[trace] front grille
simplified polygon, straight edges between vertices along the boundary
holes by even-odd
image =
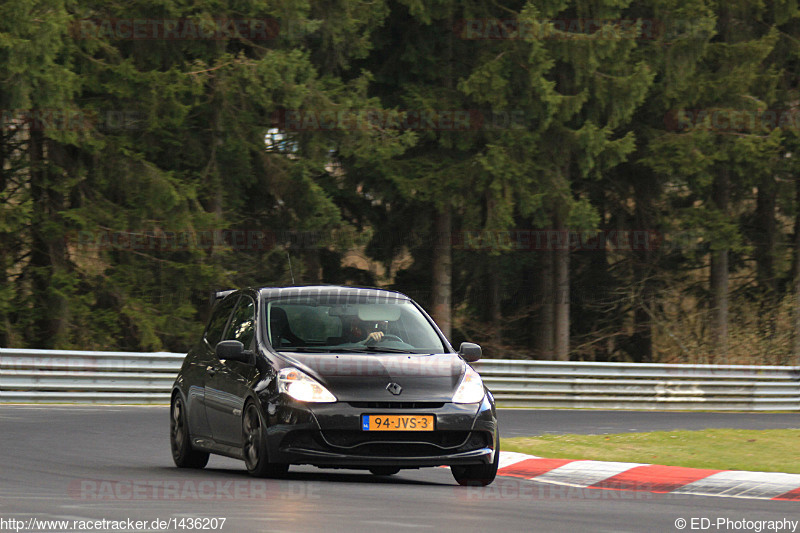
[[[360,456],[375,457],[420,457],[443,456],[453,452],[451,450],[437,448],[427,444],[407,443],[400,445],[396,443],[383,443],[377,442],[352,449],[353,453]]]
[[[444,407],[444,402],[402,402],[380,401],[375,401],[371,402],[349,402],[350,406],[355,408],[372,409],[438,409]]]
[[[490,433],[479,431],[396,432],[369,432],[346,430],[329,430],[324,432],[303,430],[290,432],[281,443],[281,448],[285,449],[326,451],[364,457],[429,457],[470,451],[490,447],[491,437]]]
[[[377,432],[342,430],[327,430],[322,432],[322,437],[330,446],[352,449],[382,443],[389,443],[402,444],[401,448],[408,443],[419,443],[423,445],[444,449],[451,449],[459,447],[468,439],[471,431],[433,431],[429,432],[419,431],[406,432],[402,431],[383,431]]]

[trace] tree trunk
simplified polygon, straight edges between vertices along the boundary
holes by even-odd
[[[500,279],[501,267],[498,257],[489,257],[488,283],[489,295],[489,316],[491,327],[491,344],[499,348],[502,343],[503,336],[502,325],[502,308],[501,285]]]
[[[793,272],[794,276],[793,283],[794,295],[795,303],[793,307],[794,330],[793,343],[794,365],[800,365],[800,176],[795,180],[795,206],[796,212],[794,226],[794,267]]]
[[[776,278],[774,272],[774,259],[776,236],[775,206],[777,190],[775,180],[771,174],[767,174],[760,180],[757,197],[756,222],[758,226],[756,248],[756,261],[757,281],[760,295],[760,312],[758,316],[760,333],[766,337],[770,337],[775,334],[776,322],[775,312],[778,303]]]
[[[53,155],[46,152],[45,143],[50,147],[56,144],[52,141],[46,141],[41,131],[31,131],[29,153],[31,166],[30,175],[30,189],[33,211],[32,216],[30,265],[32,284],[32,298],[35,312],[31,334],[30,345],[37,348],[50,349],[58,347],[66,336],[67,314],[67,301],[61,284],[66,282],[67,266],[65,241],[59,234],[58,213],[64,209],[63,195],[54,189],[46,159]]]
[[[554,251],[545,248],[541,253],[541,266],[538,289],[538,319],[535,343],[535,348],[538,358],[548,360],[553,359],[554,337],[555,339],[553,313],[554,309],[553,305],[555,289],[554,270]]]
[[[651,282],[645,278],[647,269],[643,265],[638,265],[635,269],[637,280],[641,288],[640,297],[640,302],[636,307],[634,313],[635,330],[634,335],[634,344],[636,355],[635,362],[648,363],[654,362],[652,331],[652,318],[650,314],[654,307],[654,292],[651,286]]]
[[[728,316],[729,258],[727,249],[720,249],[712,250],[710,270],[711,306],[711,333],[712,361],[716,362],[718,358],[728,356]],[[714,202],[716,206],[724,215],[728,209],[730,183],[728,169],[724,169],[718,174],[714,184]]]
[[[432,304],[432,317],[447,338],[451,338],[451,299],[452,267],[451,236],[451,213],[446,207],[435,214],[434,223],[433,265],[432,272],[433,277]]]
[[[224,213],[225,187],[222,181],[220,168],[217,156],[217,151],[224,143],[222,136],[222,130],[220,104],[214,107],[211,120],[210,149],[209,160],[206,167],[206,173],[210,173],[211,188],[213,191],[212,209],[216,219],[215,228],[213,231],[213,244],[210,250],[210,254],[215,254],[219,248],[225,248],[224,237]],[[215,78],[212,84],[211,99],[215,97],[217,85],[217,79]]]
[[[653,346],[653,320],[651,314],[654,310],[655,292],[651,278],[653,254],[648,240],[642,249],[637,249],[633,251],[635,261],[633,269],[635,287],[639,290],[639,301],[635,303],[634,316],[634,332],[633,336],[634,356],[636,362],[650,363],[654,361]],[[635,193],[635,218],[636,224],[635,231],[648,231],[652,229],[652,218],[650,214],[652,207],[651,198],[656,195],[652,193],[652,181],[646,179],[634,185]]]
[[[10,299],[7,290],[9,284],[8,275],[7,254],[10,255],[8,243],[8,234],[4,231],[0,231],[0,298],[3,298],[3,302],[0,302],[0,347],[7,347],[9,344],[9,330],[8,317],[6,311],[8,307],[7,303]],[[0,139],[0,194],[5,193],[8,180],[6,174],[7,147],[6,142],[11,138],[5,132],[0,131],[1,138]],[[6,215],[2,211],[8,207],[0,205],[0,220]]]
[[[305,265],[303,282],[315,284],[322,282],[322,269],[319,250],[315,248],[305,252]]]
[[[711,256],[710,279],[712,298],[711,304],[712,310],[712,332],[711,341],[713,362],[717,362],[718,358],[727,356],[728,350],[728,285],[729,281],[728,270],[728,250],[713,251]]]
[[[569,239],[565,238],[562,246],[558,246],[554,253],[554,270],[555,294],[553,299],[554,339],[554,350],[555,360],[569,361],[570,296],[569,277],[569,266],[570,262],[569,251]],[[554,229],[560,232],[567,231],[562,215],[557,211],[554,217]]]

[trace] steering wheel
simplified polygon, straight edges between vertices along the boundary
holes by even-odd
[[[375,341],[372,339],[368,339],[365,344],[370,345],[391,340],[391,341],[404,342],[401,338],[395,335],[387,334],[380,339],[381,340]]]

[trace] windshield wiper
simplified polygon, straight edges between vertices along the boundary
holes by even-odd
[[[319,353],[328,353],[332,354],[339,353],[380,353],[403,354],[426,355],[433,355],[433,352],[416,352],[405,349],[375,346],[353,347],[334,347],[284,347],[277,350],[280,352]]]
[[[332,350],[329,348],[315,347],[280,347],[276,349],[279,352],[291,352],[314,353],[331,353]]]
[[[365,346],[362,348],[350,348],[342,349],[341,351],[355,352],[360,353],[391,353],[414,354],[418,354],[418,352],[414,352],[407,349],[395,348],[376,346]]]

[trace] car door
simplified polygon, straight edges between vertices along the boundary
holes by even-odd
[[[243,407],[250,387],[250,383],[256,372],[255,365],[237,361],[228,361],[220,360],[215,356],[207,376],[205,391],[206,411],[213,438],[218,443],[236,446],[241,446],[242,431],[241,420]],[[245,350],[254,350],[256,321],[256,304],[250,296],[244,295],[239,300],[222,340],[239,340],[244,346]]]
[[[232,295],[219,302],[214,309],[203,336],[202,347],[197,350],[197,355],[192,359],[191,380],[187,399],[188,403],[189,422],[193,435],[197,437],[212,437],[211,430],[208,420],[205,398],[205,390],[210,372],[213,372],[213,365],[217,359],[214,352],[217,343],[221,340],[230,320],[231,315],[239,298],[239,295]]]

